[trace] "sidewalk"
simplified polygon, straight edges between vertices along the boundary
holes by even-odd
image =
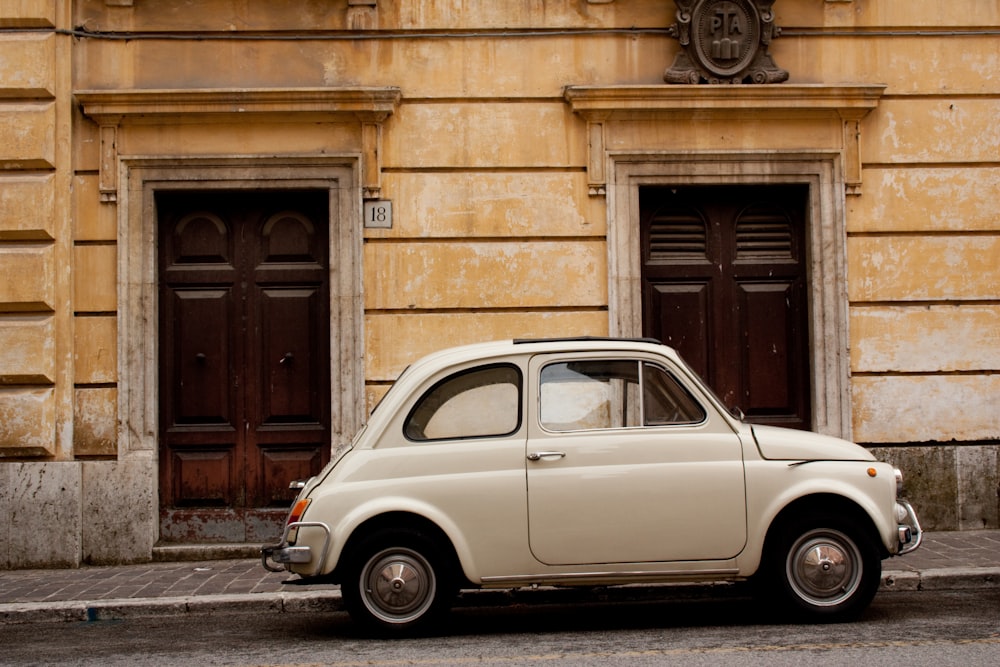
[[[144,616],[155,616],[234,611],[262,613],[291,613],[311,611],[334,611],[340,608],[340,593],[336,586],[285,586],[281,582],[298,578],[291,574],[266,572],[256,559],[189,562],[151,563],[135,565],[52,570],[20,570],[0,571],[0,624],[48,621],[89,621]],[[883,561],[882,592],[982,588],[1000,588],[1000,530],[926,533],[922,547],[908,555]],[[512,597],[527,601],[529,597],[565,594],[542,588],[507,591],[465,592],[459,603],[466,606],[510,603]],[[657,596],[657,586],[636,586],[624,589],[628,598]]]

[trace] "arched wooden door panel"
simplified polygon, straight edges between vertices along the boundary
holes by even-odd
[[[220,192],[170,192],[156,193],[159,232],[159,411],[161,539],[165,541],[256,542],[275,538],[293,495],[288,482],[316,474],[328,459],[330,447],[330,406],[328,208],[326,191]]]

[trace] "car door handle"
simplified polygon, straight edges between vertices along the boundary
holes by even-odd
[[[532,452],[527,454],[527,459],[531,461],[538,461],[543,459],[556,458],[562,458],[566,456],[565,452],[555,451],[542,451],[538,452]]]

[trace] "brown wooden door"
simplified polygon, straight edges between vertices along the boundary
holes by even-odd
[[[327,193],[322,191],[282,192],[159,192],[156,198],[159,227],[159,330],[161,539],[165,541],[258,542],[276,538],[293,494],[288,482],[316,474],[329,458],[330,391],[328,225]]]
[[[728,406],[742,408],[749,421],[800,428],[811,427],[804,213],[808,191],[806,186],[694,186],[686,187],[646,187],[640,191],[643,264],[643,332],[677,348],[688,363],[705,379]]]

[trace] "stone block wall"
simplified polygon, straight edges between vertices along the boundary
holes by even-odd
[[[57,39],[53,34],[24,32],[16,28],[54,26],[55,2],[6,3],[0,7],[0,461],[7,457],[54,456],[60,452],[55,438],[59,407],[56,389],[59,366],[57,341],[66,318],[57,316],[60,295],[54,267],[66,250],[57,242],[65,225],[58,211],[62,199],[57,164]]]

